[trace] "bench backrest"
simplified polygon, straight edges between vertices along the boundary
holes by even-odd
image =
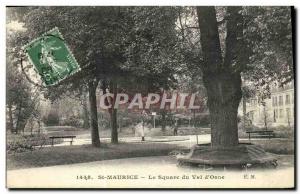
[[[48,138],[75,138],[77,136],[51,136]]]

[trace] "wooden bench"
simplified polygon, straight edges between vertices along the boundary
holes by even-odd
[[[253,136],[252,137],[266,137],[270,139],[271,138],[275,137],[275,135],[274,131],[270,130],[258,130],[256,131],[246,131],[246,133],[248,133],[249,140],[251,139],[251,135],[251,134],[255,134],[257,135]]]
[[[75,138],[77,137],[75,136],[52,136],[48,137],[52,140],[51,143],[52,147],[54,144],[54,139],[60,139],[58,138],[67,139],[71,139],[69,141],[71,146],[73,142],[74,137]]]

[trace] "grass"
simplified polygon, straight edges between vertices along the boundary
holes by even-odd
[[[116,145],[107,143],[102,144],[102,148],[96,148],[89,145],[60,146],[52,147],[45,147],[41,149],[19,153],[11,153],[7,154],[7,170],[17,169],[39,167],[58,165],[79,163],[115,159],[136,157],[159,156],[167,155],[174,150],[186,150],[190,146],[190,142],[175,142],[171,144],[167,143],[159,142],[128,143],[122,142]],[[272,139],[251,139],[251,143],[259,145],[265,149],[265,151],[277,154],[294,154],[294,143],[293,139],[285,138],[274,138]],[[240,141],[248,143],[250,141],[245,139]]]
[[[251,139],[250,143],[261,146],[265,151],[276,154],[294,154],[294,140],[289,138],[285,138],[279,139],[274,138],[272,139],[263,139],[261,140]],[[242,140],[241,143],[249,143],[249,140]]]
[[[88,162],[115,159],[136,157],[155,156],[159,156],[168,155],[168,153],[175,149],[182,149],[182,147],[177,145],[172,144],[154,143],[120,143],[116,145],[112,144],[102,144],[102,147],[98,148],[90,146],[92,145],[68,146],[46,147],[40,150],[36,150],[31,152],[27,152],[11,154],[7,154],[7,170],[17,169],[39,167],[67,164]]]

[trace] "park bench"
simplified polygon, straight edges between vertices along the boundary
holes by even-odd
[[[75,136],[51,136],[49,137],[52,141],[51,142],[52,147],[54,144],[54,139],[57,139],[62,138],[64,140],[65,139],[69,139],[70,145],[72,145],[74,137],[75,138],[77,137]]]
[[[251,138],[251,134],[253,134],[254,134],[254,136],[252,135],[252,139],[254,137],[254,138],[263,137],[270,138],[268,139],[275,137],[275,135],[274,131],[270,130],[258,130],[256,131],[246,131],[247,134],[248,132],[249,141]]]

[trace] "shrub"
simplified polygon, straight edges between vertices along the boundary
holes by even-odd
[[[61,125],[68,126],[78,127],[82,127],[82,122],[80,122],[81,120],[80,118],[73,116],[71,116],[71,117],[62,122]]]
[[[7,136],[8,140],[7,141],[7,152],[10,154],[15,153],[19,153],[23,152],[32,151],[37,147],[35,146],[47,145],[51,144],[51,140],[49,139],[47,135],[41,134],[39,135],[19,135]],[[54,141],[54,144],[60,143],[63,141],[60,139],[58,139]]]
[[[48,116],[44,117],[43,118],[43,122],[44,122],[46,126],[54,126],[59,124],[59,118],[57,114],[49,113]]]
[[[207,115],[202,115],[195,118],[195,125],[198,126],[206,126],[210,125],[210,115],[206,114]]]
[[[276,126],[278,127],[273,127],[268,130],[273,130],[275,134],[276,137],[281,138],[293,138],[294,136],[294,129],[290,127],[286,126]]]
[[[30,151],[34,150],[33,144],[32,146],[29,142],[21,141],[17,141],[15,142],[11,142],[7,144],[7,152],[10,153],[18,153],[23,152]]]

